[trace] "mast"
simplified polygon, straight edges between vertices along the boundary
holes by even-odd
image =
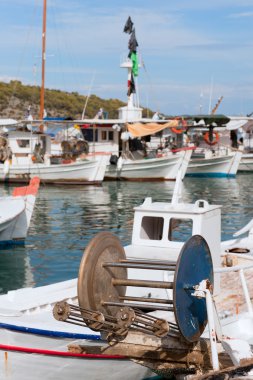
[[[142,108],[139,107],[139,102],[137,90],[137,86],[135,84],[138,74],[138,70],[141,66],[138,62],[137,50],[138,44],[135,35],[135,30],[133,26],[133,23],[130,16],[129,16],[124,28],[123,32],[130,34],[130,38],[128,44],[129,52],[128,56],[119,66],[127,69],[127,83],[128,89],[127,93],[128,97],[127,106],[119,108],[119,118],[127,121],[138,120],[142,119]],[[134,94],[136,93],[137,101],[135,105],[134,98]]]
[[[40,119],[43,119],[44,113],[44,107],[45,87],[45,71],[46,51],[46,16],[47,0],[43,0],[43,19],[42,38],[42,74],[41,83],[40,102],[40,116],[39,114]]]

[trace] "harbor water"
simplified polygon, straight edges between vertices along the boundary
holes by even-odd
[[[92,237],[100,231],[110,231],[119,237],[123,245],[130,243],[131,238],[134,207],[142,203],[145,197],[150,197],[157,201],[170,201],[175,183],[171,182],[106,182],[101,186],[46,186],[42,183],[39,190],[28,236],[24,244],[4,246],[0,246],[0,294],[22,287],[44,285],[77,277],[80,261],[86,246]],[[233,233],[248,223],[253,216],[253,174],[238,174],[236,178],[184,178],[182,193],[184,202],[193,202],[199,199],[205,199],[210,203],[222,205],[222,239],[232,238]],[[13,186],[0,185],[0,196],[11,194]]]

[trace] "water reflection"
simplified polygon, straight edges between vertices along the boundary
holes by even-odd
[[[79,264],[85,247],[90,240],[97,232],[106,230],[117,234],[124,245],[131,241],[133,214],[133,208],[141,203],[145,197],[149,196],[158,201],[169,201],[172,197],[174,182],[135,183],[127,182],[105,182],[102,187],[92,186],[58,187],[50,186],[46,187],[42,185],[40,189],[29,233],[24,246],[0,248],[0,292],[24,286],[42,285],[76,277],[78,273]],[[253,185],[253,175],[238,175],[236,179],[217,179],[185,178],[182,191],[184,201],[189,202],[204,199],[212,203],[223,205],[222,210],[222,239],[231,238],[233,233],[247,223],[253,216],[253,206],[251,189]],[[11,192],[12,188],[0,186],[0,194]]]
[[[0,247],[0,274],[1,278],[0,283],[0,293],[5,293],[9,290],[16,289],[22,287],[32,286],[35,284],[33,276],[33,272],[32,268],[30,264],[30,259],[28,255],[24,251],[23,246],[16,246],[11,248],[10,246]]]

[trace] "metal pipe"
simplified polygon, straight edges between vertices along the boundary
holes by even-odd
[[[123,296],[119,296],[120,301],[121,300],[130,301],[136,301],[136,300],[140,302],[155,303],[169,304],[173,304],[173,301],[171,300],[155,298],[137,297]]]
[[[175,309],[167,306],[151,305],[147,305],[135,303],[130,304],[130,302],[127,306],[134,308],[136,308],[135,307],[140,309],[155,310],[173,311]],[[126,303],[112,302],[103,302],[102,305],[105,306],[105,305],[112,306],[118,306],[122,307],[126,306]]]
[[[205,290],[206,299],[206,303],[208,319],[209,337],[211,349],[213,370],[219,370],[219,362],[217,349],[216,342],[216,336],[215,325],[213,307],[212,295],[208,289]]]
[[[153,288],[168,289],[173,289],[173,282],[152,281],[143,280],[127,279],[114,279],[113,277],[112,282],[112,284],[115,286],[128,286],[147,287]]]
[[[154,265],[159,265],[172,266],[176,267],[176,263],[174,262],[164,260],[164,261],[161,260],[157,261],[147,260],[149,261],[141,260],[137,260],[127,259],[126,259],[118,261],[124,263],[124,262],[133,263],[138,263],[142,264],[144,263]]]
[[[111,263],[105,263],[104,262],[103,267],[117,267],[130,268],[143,269],[160,270],[167,271],[165,270],[171,271],[175,271],[175,267],[164,266],[160,265],[161,266],[155,265],[150,265],[143,263],[130,263],[128,262],[124,263],[116,262],[118,263],[115,262]]]
[[[252,316],[253,312],[253,309],[249,293],[245,278],[243,269],[242,268],[239,272],[242,286],[248,310],[248,311]]]
[[[242,269],[249,269],[253,268],[253,264],[248,265],[246,264],[244,265],[238,265],[230,267],[218,267],[214,268],[214,273],[222,273],[231,272],[235,271],[234,272],[238,271]],[[243,257],[244,259],[244,256]]]

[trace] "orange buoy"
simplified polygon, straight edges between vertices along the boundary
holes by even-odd
[[[186,131],[187,123],[188,122],[181,117],[176,117],[175,120],[177,120],[181,122],[182,127],[173,127],[172,126],[171,131],[176,134],[181,134]]]
[[[209,145],[216,145],[214,144],[218,143],[219,139],[219,133],[215,131],[213,133],[213,139],[214,140],[210,141],[209,132],[208,130],[204,135],[203,137],[205,142]]]

